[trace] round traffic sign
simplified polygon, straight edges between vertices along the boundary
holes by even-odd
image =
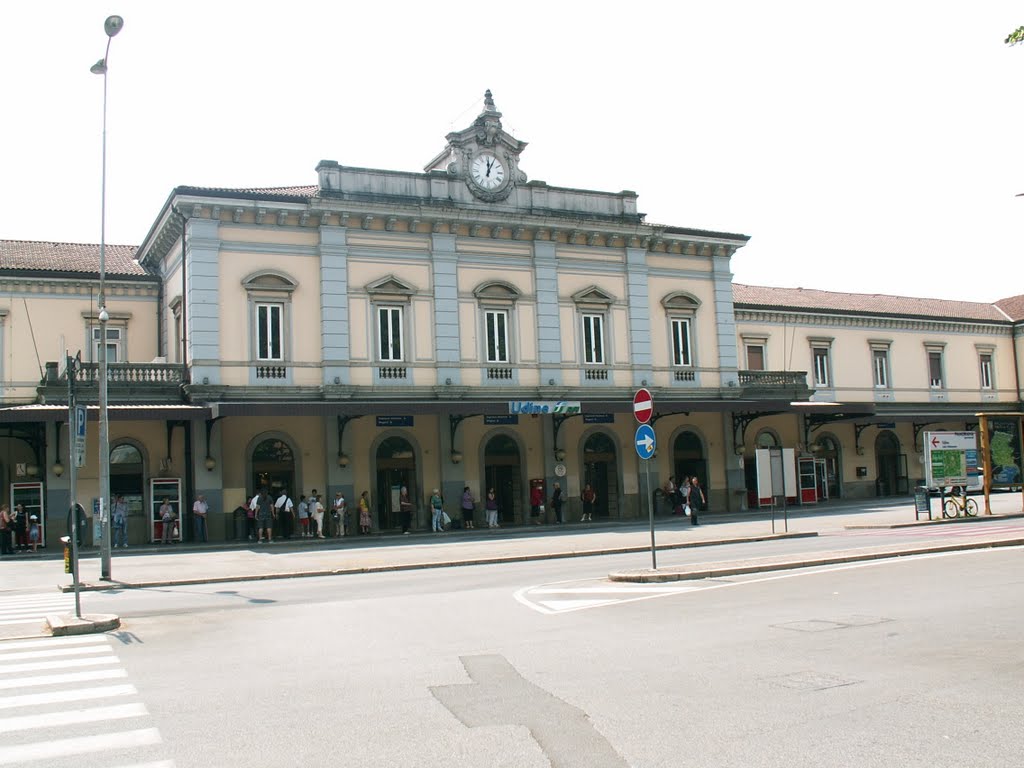
[[[650,392],[645,388],[641,388],[635,394],[633,400],[634,415],[638,423],[645,424],[649,421],[653,413],[653,398]]]

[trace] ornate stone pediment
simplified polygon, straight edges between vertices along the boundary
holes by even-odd
[[[596,286],[590,286],[572,295],[573,301],[579,305],[587,305],[605,308],[615,301],[615,297],[609,294]]]
[[[668,294],[661,299],[662,307],[671,312],[692,314],[696,312],[701,303],[697,297],[687,292],[680,291]]]
[[[416,292],[415,288],[393,275],[389,275],[366,285],[365,290],[377,300],[406,301]]]
[[[519,168],[519,156],[528,144],[518,140],[502,128],[501,113],[497,111],[491,92],[487,90],[484,99],[484,110],[477,116],[472,125],[460,131],[452,132],[447,135],[448,147],[424,167],[425,172],[442,171],[451,176],[464,180],[474,195],[487,202],[493,202],[507,198],[517,184],[526,183],[527,177]],[[508,172],[502,184],[493,188],[482,187],[474,181],[470,172],[472,161],[482,153],[495,157]]]
[[[520,296],[520,292],[511,284],[501,281],[488,281],[477,286],[474,290],[474,295],[480,302],[493,305],[497,304],[512,305]]]

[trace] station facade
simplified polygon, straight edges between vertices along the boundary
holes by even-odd
[[[562,484],[568,519],[579,519],[581,489],[588,484],[596,491],[595,518],[624,519],[646,515],[649,497],[670,476],[698,476],[713,514],[758,505],[752,471],[755,448],[784,446],[801,456],[815,500],[906,494],[921,475],[921,432],[972,429],[978,412],[1020,412],[1024,295],[991,304],[735,285],[729,262],[747,236],[650,223],[638,209],[636,193],[570,189],[528,179],[519,163],[526,144],[506,132],[489,92],[482,113],[418,173],[319,164],[310,186],[252,189],[174,188],[140,246],[106,246],[107,329],[103,340],[96,310],[99,252],[96,245],[0,241],[0,469],[4,500],[48,510],[47,542],[57,541],[69,503],[68,364],[63,350],[82,356],[73,366],[76,399],[91,406],[85,466],[78,470],[78,499],[89,509],[98,496],[97,363],[101,343],[108,348],[111,492],[128,500],[131,543],[158,538],[157,508],[166,498],[183,512],[181,535],[189,539],[191,502],[200,492],[209,499],[211,539],[236,537],[235,510],[261,486],[298,498],[316,488],[323,499],[369,493],[375,531],[398,527],[397,489],[406,485],[417,503],[416,525],[430,525],[425,501],[436,487],[454,512],[465,485],[479,498],[494,487],[504,524],[528,523],[531,484]],[[634,445],[633,393],[642,386],[653,393],[657,455],[644,467]]]

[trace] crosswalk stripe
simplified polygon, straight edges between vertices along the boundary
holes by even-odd
[[[5,654],[0,654],[0,662],[5,662],[13,660],[25,660],[29,659],[62,657],[88,654],[109,653],[110,649],[106,646],[85,646],[83,647],[75,647],[55,648],[47,650],[24,651]]]
[[[0,625],[5,626],[12,626],[14,625],[30,623],[42,621],[45,619],[46,613],[18,619],[9,619],[0,621]]]
[[[0,660],[5,652],[9,650],[20,650],[28,648],[50,648],[60,646],[99,644],[110,645],[107,635],[99,634],[97,635],[86,635],[59,637],[30,640],[14,641],[6,641],[0,644]]]
[[[44,611],[67,610],[72,604],[65,601],[57,602],[35,603],[14,606],[12,605],[0,605],[0,616],[6,616],[19,614],[33,611],[37,612]]]
[[[141,763],[134,763],[130,765],[125,765],[117,766],[114,768],[175,768],[175,764],[173,760],[164,760],[160,761]]]
[[[25,604],[33,604],[45,601],[65,603],[74,601],[66,595],[60,594],[48,593],[40,593],[24,595],[15,595],[4,597],[0,597],[0,605],[7,606]]]
[[[71,683],[128,677],[125,669],[108,669],[106,670],[92,670],[81,672],[6,679],[0,679],[0,690],[5,690],[46,685]]]
[[[155,728],[142,729],[105,734],[56,740],[49,740],[21,745],[5,745],[0,752],[0,765],[18,765],[30,761],[36,761],[117,749],[125,749],[162,743],[159,731]]]
[[[43,618],[50,614],[63,612],[59,610],[48,610],[44,609],[35,611],[21,611],[13,613],[0,614],[0,623],[8,624],[15,623],[22,623],[28,620]]]
[[[16,732],[29,729],[61,726],[126,719],[149,715],[146,707],[140,703],[134,703],[39,714],[23,715],[0,719],[0,734]]]
[[[0,664],[0,677],[15,673],[30,672],[88,666],[95,666],[107,664],[114,664],[119,662],[116,656],[111,656],[71,659],[64,659],[56,661],[33,662],[18,664]]]
[[[44,693],[18,695],[0,698],[0,710],[13,709],[49,704],[76,702],[97,699],[134,695],[138,693],[137,689],[130,683],[121,685],[99,686],[90,688],[69,690],[63,690]]]

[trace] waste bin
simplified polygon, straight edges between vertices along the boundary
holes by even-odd
[[[245,540],[247,536],[247,512],[246,508],[242,506],[238,506],[234,511],[234,540]]]

